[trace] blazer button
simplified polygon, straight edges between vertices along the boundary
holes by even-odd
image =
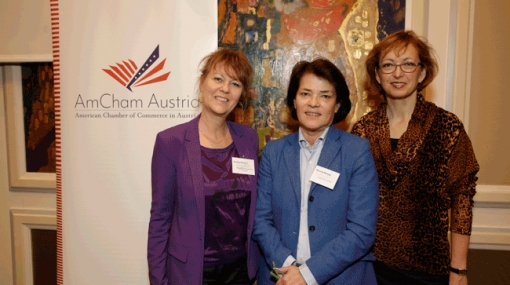
[[[312,233],[315,229],[315,227],[314,226],[310,226],[309,229]]]
[[[310,196],[309,199],[310,202],[313,202],[314,200],[314,196]]]

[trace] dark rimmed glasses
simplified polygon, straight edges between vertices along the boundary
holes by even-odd
[[[396,71],[397,66],[398,68],[399,66],[403,73],[410,73],[414,72],[417,68],[418,66],[422,66],[422,64],[418,62],[407,62],[400,64],[396,65],[392,63],[385,63],[378,66],[382,73],[386,74],[390,74]]]

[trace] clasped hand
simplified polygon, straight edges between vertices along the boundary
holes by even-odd
[[[278,269],[285,274],[280,278],[276,284],[277,285],[307,285],[307,284],[302,275],[298,267],[294,266],[285,266]]]

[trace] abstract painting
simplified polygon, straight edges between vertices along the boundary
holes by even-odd
[[[292,67],[301,60],[312,60],[318,57],[324,57],[336,64],[346,78],[350,91],[350,97],[353,107],[347,118],[335,126],[348,131],[360,117],[377,107],[383,98],[369,98],[362,88],[365,79],[364,60],[371,49],[380,39],[393,32],[404,28],[405,16],[405,0],[218,0],[218,46],[241,50],[249,57],[255,71],[253,88],[249,95],[250,103],[246,106],[240,106],[235,111],[235,121],[252,127],[258,131],[261,150],[266,142],[296,131],[298,123],[292,119],[289,111],[285,104],[286,91]]]
[[[42,63],[25,63],[21,64],[22,72],[23,100],[24,114],[24,126],[25,140],[26,162],[27,172],[35,172],[56,173],[56,153],[55,130],[55,117],[53,73],[53,67],[52,63]]]

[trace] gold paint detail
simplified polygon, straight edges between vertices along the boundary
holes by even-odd
[[[335,41],[333,40],[329,40],[328,43],[328,51],[330,52],[334,52],[335,50]]]
[[[347,56],[348,62],[350,64],[355,81],[355,89],[351,93],[351,100],[354,104],[350,114],[346,119],[348,127],[353,125],[359,118],[372,110],[371,105],[376,108],[381,98],[369,98],[364,90],[363,85],[366,76],[365,71],[364,61],[369,52],[377,42],[377,25],[379,14],[377,0],[358,0],[348,14],[342,25],[339,29],[339,33],[345,44],[345,48]]]
[[[267,23],[266,34],[267,41],[263,44],[263,49],[268,50],[269,50],[269,44],[271,40],[271,27],[272,23],[271,19],[268,19]]]

